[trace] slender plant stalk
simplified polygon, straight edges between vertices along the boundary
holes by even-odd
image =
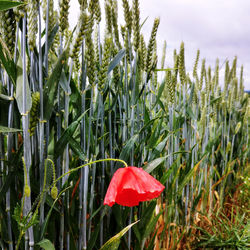
[[[83,232],[81,232],[83,228],[82,223],[83,202],[84,202],[83,198],[84,182],[84,169],[81,169],[81,177],[79,187],[79,200],[79,227],[80,233],[78,247],[79,250],[82,249],[82,238]],[[80,79],[81,83],[81,113],[84,113],[86,109],[86,92],[85,94],[86,86],[86,65],[84,59],[84,42],[81,47],[82,47],[82,74]],[[84,116],[81,122],[80,132],[81,134],[81,147],[84,153],[86,152],[86,120],[85,116]]]
[[[105,134],[104,133],[104,112],[103,97],[102,93],[100,93],[99,102],[98,108],[100,112],[99,114],[101,127],[101,135]],[[101,203],[103,203],[104,195],[104,187],[105,169],[105,164],[106,163],[102,162],[102,168],[101,175],[102,173],[101,182]],[[104,242],[103,241],[103,220],[101,220],[100,227],[100,246],[102,246]],[[104,143],[104,139],[102,136],[100,147],[101,154],[102,158],[105,158]],[[103,214],[103,211],[102,212]]]
[[[39,60],[39,82],[40,102],[40,108],[39,127],[39,156],[40,162],[39,162],[40,182],[40,192],[42,191],[43,187],[43,181],[44,177],[43,173],[44,169],[44,123],[45,123],[44,119],[43,100],[43,78],[42,61],[42,57],[41,38],[41,19],[40,6],[39,4],[38,13],[38,20],[39,24],[38,31],[38,40]],[[44,206],[45,205],[41,204],[40,209],[40,224],[41,226],[44,220]]]
[[[67,82],[67,91],[69,92],[65,92],[65,104],[64,123],[64,129],[66,129],[68,128],[69,110],[69,101],[71,92],[70,91],[70,83],[73,65],[73,61],[72,59],[70,63],[69,78]],[[63,165],[63,174],[69,171],[69,144],[67,144],[64,152]],[[67,249],[69,249],[70,243],[70,234],[68,230],[66,233],[66,241]],[[69,214],[69,194],[67,190],[66,195],[66,207]],[[62,184],[63,186],[67,179],[66,175],[62,180]]]
[[[45,30],[45,50],[44,63],[46,72],[48,75],[48,40],[49,24],[49,12],[50,4],[50,0],[47,0],[47,6],[46,15]]]
[[[127,66],[128,68],[127,61],[127,56],[125,56],[124,63],[125,67],[124,76],[124,84],[123,101],[123,117],[122,140],[122,141],[123,146],[127,138],[127,130],[128,112],[128,75]]]
[[[24,17],[23,20],[23,24],[22,41],[21,45],[22,43],[23,69],[23,108],[22,106],[23,111],[22,116],[23,136],[24,144],[24,159],[27,177],[26,183],[30,188],[30,182],[29,171],[31,164],[31,150],[30,138],[28,130],[29,121],[28,119],[27,100],[26,77],[26,56],[25,52],[26,44],[26,17]],[[24,204],[24,208],[23,213],[25,217],[31,209],[31,197],[29,196],[30,197],[25,197]],[[28,232],[29,245],[30,249],[34,249],[34,244],[33,227],[29,227]]]

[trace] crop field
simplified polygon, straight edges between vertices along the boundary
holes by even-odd
[[[105,0],[102,9],[99,0],[79,0],[80,15],[76,27],[70,28],[68,15],[71,0],[59,0],[59,9],[54,8],[54,0],[0,1],[0,249],[44,249],[48,250],[59,249],[150,249],[248,249],[250,245],[249,217],[250,207],[250,179],[249,150],[250,101],[249,94],[244,92],[243,66],[238,70],[236,57],[221,63],[217,58],[215,65],[207,66],[198,49],[192,72],[186,70],[184,41],[174,52],[171,65],[166,65],[166,41],[163,48],[157,48],[157,33],[161,18],[155,17],[148,41],[144,37],[142,27],[147,20],[140,19],[139,0],[122,0],[123,24],[118,21],[118,0]],[[105,31],[100,29],[101,22],[105,24]],[[225,71],[222,79],[220,71]]]

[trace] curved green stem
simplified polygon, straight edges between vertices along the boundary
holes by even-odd
[[[106,159],[102,159],[93,161],[80,166],[76,168],[72,169],[69,171],[65,173],[55,180],[52,185],[53,185],[65,176],[72,173],[73,172],[74,172],[86,166],[88,166],[96,163],[108,161],[117,161],[122,163],[126,166],[124,167],[128,167],[127,163],[124,161],[120,159],[108,158]]]
[[[52,184],[47,188],[44,187],[43,191],[42,191],[40,200],[39,200],[36,208],[35,213],[38,213],[38,209],[41,203],[42,197],[43,197],[43,193],[47,192],[51,187],[55,186],[55,184],[65,176],[82,168],[86,166],[88,166],[97,163],[105,161],[115,161],[123,163],[126,166],[124,167],[128,167],[127,163],[124,161],[120,159],[108,158],[106,159],[102,159],[93,161],[80,166],[76,168],[72,169],[69,171],[65,173],[55,180],[56,179],[54,179]],[[50,161],[52,162],[51,159]]]
[[[126,166],[124,167],[128,167],[127,163],[125,161],[118,159],[110,158],[106,158],[108,159],[102,159],[93,161],[80,166],[76,168],[72,169],[69,171],[65,173],[55,180],[53,180],[53,183],[47,188],[46,189],[44,185],[42,192],[41,191],[40,196],[39,194],[40,198],[37,205],[34,213],[33,216],[38,213],[38,210],[41,204],[41,202],[43,198],[43,194],[49,190],[50,190],[51,187],[55,186],[56,183],[65,176],[82,168],[86,166],[101,162],[108,161],[115,161],[123,163]],[[32,212],[31,214],[32,209],[28,212],[30,213],[26,216],[32,216]],[[51,162],[52,162],[51,160],[47,159],[48,160]],[[20,237],[22,238],[21,234]]]
[[[25,233],[22,229],[19,235],[19,237],[17,243],[16,250],[20,249],[19,248],[19,244],[20,246],[21,240],[22,238]]]

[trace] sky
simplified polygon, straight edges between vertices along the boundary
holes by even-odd
[[[177,49],[178,52],[182,40],[185,45],[185,52],[186,70],[192,72],[197,49],[200,49],[200,61],[199,66],[201,66],[201,60],[205,57],[207,66],[210,65],[213,71],[217,57],[220,61],[220,79],[221,85],[223,85],[224,61],[229,59],[230,65],[236,55],[238,59],[237,64],[238,75],[242,64],[244,67],[244,80],[245,90],[250,90],[250,0],[140,0],[140,12],[141,22],[148,18],[142,28],[142,32],[148,42],[152,27],[154,18],[160,17],[160,23],[157,35],[157,42],[159,58],[161,62],[161,53],[164,40],[167,42],[166,66],[173,67],[173,50]],[[71,25],[76,24],[79,11],[78,0],[70,0],[70,21]],[[118,14],[120,23],[124,24],[122,4],[122,0],[118,0],[119,6],[119,10]],[[99,0],[102,4],[105,0]],[[132,0],[130,0],[130,4],[132,7]]]

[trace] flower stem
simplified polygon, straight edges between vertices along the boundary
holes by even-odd
[[[128,167],[127,163],[124,161],[120,159],[108,158],[106,159],[102,159],[93,161],[80,166],[76,168],[72,169],[69,171],[65,173],[55,180],[53,180],[52,184],[47,188],[44,187],[44,188],[41,193],[40,192],[41,198],[39,200],[37,206],[36,204],[36,209],[34,213],[38,213],[38,210],[41,204],[41,200],[43,199],[43,194],[48,191],[51,187],[54,187],[57,182],[67,175],[80,169],[87,166],[101,162],[110,161],[115,161],[123,163],[126,166],[124,167]],[[30,216],[32,216],[31,211],[33,209],[30,209],[29,213],[27,214],[28,218]],[[23,235],[19,235],[20,240],[21,239]],[[52,163],[53,162],[49,159],[46,160],[48,160]],[[45,175],[46,177],[46,172]],[[20,244],[19,242],[18,244]]]
[[[70,170],[71,171],[69,171],[65,173],[55,180],[53,184],[54,184],[67,175],[72,173],[73,172],[74,172],[86,166],[88,166],[96,163],[110,161],[115,161],[123,163],[126,166],[124,167],[128,167],[127,163],[124,161],[120,159],[108,158],[106,159],[102,159],[93,161],[80,166]]]

